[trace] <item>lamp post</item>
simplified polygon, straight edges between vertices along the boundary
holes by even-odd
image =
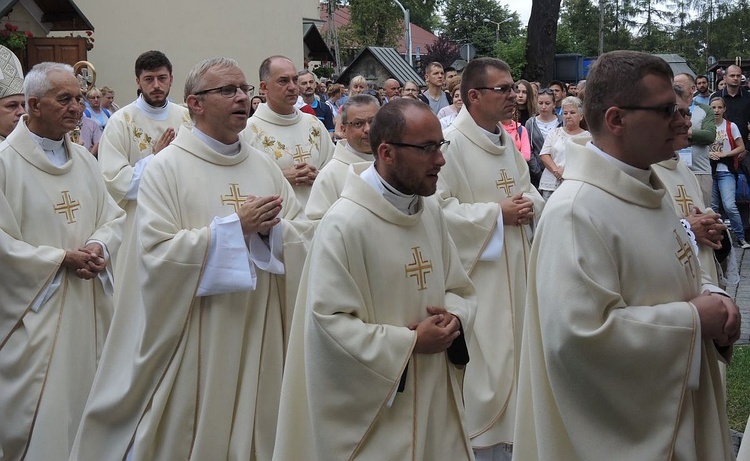
[[[496,44],[499,40],[499,37],[500,25],[508,22],[514,19],[509,17],[499,22],[494,21],[488,18],[483,18],[483,22],[487,23],[491,23],[496,25]]]
[[[404,15],[405,31],[405,40],[407,59],[409,66],[413,68],[412,55],[411,48],[412,50],[410,23],[409,10],[404,8],[404,7],[398,0],[394,0],[401,9]]]

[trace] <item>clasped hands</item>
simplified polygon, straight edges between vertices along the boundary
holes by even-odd
[[[690,301],[697,309],[701,324],[701,332],[703,338],[712,340],[720,347],[730,346],[739,338],[741,330],[741,318],[739,309],[732,299],[721,294],[716,293],[712,293],[706,290],[699,296]]]
[[[429,316],[420,322],[415,322],[407,326],[409,329],[416,331],[417,335],[416,344],[414,348],[414,353],[429,354],[433,354],[442,352],[448,349],[456,338],[460,337],[460,329],[461,325],[459,319],[442,307],[427,306],[426,309]]]
[[[62,265],[67,268],[73,270],[76,276],[82,279],[89,280],[95,277],[106,268],[107,261],[104,257],[103,249],[99,243],[92,242],[76,250],[69,250],[65,252],[65,256]]]
[[[707,246],[713,249],[720,249],[722,246],[721,242],[723,238],[723,233],[727,226],[722,223],[720,214],[716,213],[703,213],[695,206],[690,215],[685,217],[689,224],[698,244]]]
[[[506,225],[514,225],[518,226],[523,225],[530,224],[534,217],[534,206],[532,201],[521,193],[508,197],[500,202],[500,206],[502,211],[503,223]]]
[[[302,162],[282,170],[282,172],[290,184],[297,186],[306,186],[311,187],[318,174],[318,170],[315,166]]]
[[[279,195],[271,195],[262,197],[248,196],[237,213],[239,218],[243,233],[246,236],[256,233],[266,236],[269,235],[271,228],[280,222],[280,218],[278,216],[282,209],[281,205],[283,200]]]

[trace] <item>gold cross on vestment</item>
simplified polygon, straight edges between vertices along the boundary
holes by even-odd
[[[515,181],[513,178],[509,178],[505,169],[500,170],[500,179],[496,181],[496,185],[498,189],[503,189],[508,197],[512,192],[512,187],[515,186]]]
[[[75,212],[80,209],[80,202],[71,199],[69,191],[65,190],[66,191],[62,191],[62,202],[54,205],[53,207],[54,211],[60,214],[65,214],[68,224],[76,223],[75,216]]]
[[[409,264],[405,265],[405,273],[406,277],[414,277],[417,281],[418,290],[422,290],[426,289],[426,275],[432,272],[432,265],[430,261],[422,259],[421,250],[419,246],[412,248],[412,252],[413,262]]]
[[[678,185],[678,193],[675,197],[675,202],[679,205],[682,210],[684,216],[689,215],[692,210],[692,207],[694,203],[692,198],[688,194],[684,185]]]
[[[293,159],[295,163],[299,164],[304,163],[307,158],[311,158],[311,154],[310,151],[304,151],[300,145],[297,145],[295,149],[296,149],[296,153],[293,155]]]
[[[690,270],[692,276],[695,277],[695,273],[693,265],[693,260],[694,254],[690,244],[682,240],[678,234],[676,230],[673,230],[675,237],[680,248],[675,254],[679,261],[681,263],[685,266],[688,266]]]
[[[240,190],[238,184],[234,183],[230,183],[230,195],[225,195],[221,196],[222,205],[229,205],[234,207],[235,212],[239,212],[239,210],[242,205],[247,198],[247,196],[241,195]]]

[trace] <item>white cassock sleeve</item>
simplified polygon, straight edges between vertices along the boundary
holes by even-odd
[[[222,218],[215,217],[210,225],[211,235],[211,240],[205,267],[200,279],[196,297],[228,293],[239,291],[251,291],[255,289],[257,280],[255,266],[262,270],[276,274],[284,274],[284,266],[281,261],[282,243],[281,223],[271,230],[268,244],[257,234],[251,235],[247,242],[244,237],[238,215],[235,213],[229,216]]]
[[[504,228],[502,210],[500,211],[497,218],[497,223],[493,232],[489,239],[485,248],[479,258],[480,261],[494,261],[499,260],[502,254],[504,239]]]
[[[136,200],[137,198],[138,191],[140,180],[147,165],[154,157],[154,154],[150,154],[137,162],[136,163],[133,168],[133,174],[130,185],[126,193],[124,198],[128,200]]]

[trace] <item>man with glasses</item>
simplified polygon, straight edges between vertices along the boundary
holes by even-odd
[[[374,118],[380,108],[378,100],[370,95],[362,94],[350,97],[341,109],[341,121],[344,138],[337,143],[332,160],[321,170],[312,188],[305,210],[306,216],[310,219],[316,220],[321,218],[330,207],[339,197],[343,189],[350,164],[373,161],[373,155],[369,140],[369,133]]]
[[[464,267],[470,274],[477,291],[478,311],[474,329],[469,336],[469,351],[472,359],[467,366],[464,387],[467,425],[478,460],[510,459],[515,415],[516,382],[521,340],[530,238],[535,217],[540,214],[545,203],[538,191],[531,185],[528,166],[512,139],[498,122],[511,118],[515,110],[516,93],[509,66],[497,58],[479,58],[471,61],[464,70],[460,89],[465,108],[443,134],[452,143],[446,150],[446,163],[438,185],[438,194]]]
[[[247,127],[241,135],[250,145],[266,153],[270,159],[274,161],[292,186],[296,196],[303,208],[306,204],[313,184],[319,171],[332,158],[334,145],[326,127],[317,117],[302,112],[295,107],[299,93],[297,72],[291,60],[282,56],[271,56],[263,61],[259,70],[260,88],[266,92],[266,104],[260,105],[254,114],[247,122]]]
[[[376,159],[374,165],[356,164],[350,167],[342,195],[321,220],[305,267],[292,332],[282,392],[275,461],[368,459],[375,460],[473,460],[469,438],[462,422],[463,409],[459,371],[468,361],[464,332],[470,336],[475,307],[474,290],[448,234],[442,211],[433,197],[441,168],[445,163],[441,148],[447,147],[437,118],[424,103],[409,99],[398,99],[382,107],[375,117],[368,136]]]
[[[714,286],[704,283],[693,240],[676,215],[665,189],[655,188],[652,164],[672,158],[675,141],[687,125],[672,86],[672,72],[666,61],[645,52],[615,51],[601,55],[588,72],[586,90],[586,115],[593,140],[584,145],[569,143],[564,181],[547,203],[536,233],[531,253],[514,448],[515,460],[644,460],[667,459],[728,461],[734,458],[726,415],[726,405],[718,363],[731,355],[731,346],[740,334],[739,310],[731,298]]]
[[[99,142],[98,153],[99,165],[109,192],[114,199],[128,213],[123,237],[126,242],[133,226],[140,180],[149,162],[174,139],[176,133],[181,125],[190,127],[191,123],[187,109],[168,100],[173,79],[172,72],[172,65],[168,58],[160,51],[148,51],[141,54],[135,61],[135,80],[139,95],[135,101],[112,114]]]
[[[0,146],[0,328],[0,458],[10,460],[67,459],[94,377],[113,313],[112,295],[113,269],[111,262],[120,245],[124,214],[107,192],[94,158],[84,147],[72,142],[66,134],[75,128],[81,115],[81,89],[70,65],[46,62],[33,66],[22,86],[28,112]]]
[[[76,460],[121,461],[128,451],[134,460],[251,460],[270,460],[272,455],[285,348],[285,329],[290,323],[294,298],[304,257],[303,233],[311,231],[309,221],[294,221],[304,216],[288,182],[265,155],[240,140],[239,134],[245,127],[250,105],[250,86],[234,59],[212,58],[197,64],[185,78],[185,101],[196,126],[191,130],[181,129],[174,141],[148,167],[141,183],[135,244],[130,249],[122,284],[128,295],[119,296],[111,334],[71,457]]]

